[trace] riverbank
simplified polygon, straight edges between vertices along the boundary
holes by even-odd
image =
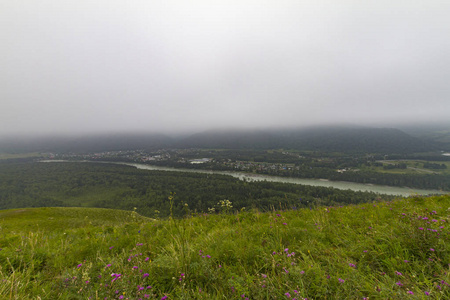
[[[122,162],[104,162],[82,161],[77,162],[94,163],[110,163],[131,166],[139,169],[148,170],[154,170],[176,172],[201,173],[206,174],[213,174],[228,175],[242,180],[253,181],[265,181],[285,183],[325,187],[330,187],[345,190],[372,192],[382,194],[401,196],[406,197],[414,195],[439,195],[448,194],[449,192],[434,190],[419,189],[404,187],[385,186],[370,184],[364,184],[351,182],[337,181],[332,181],[320,179],[309,179],[273,176],[250,173],[227,171],[217,171],[197,169],[187,169],[157,166],[145,164]],[[68,162],[70,161],[58,160],[44,160],[40,162]]]

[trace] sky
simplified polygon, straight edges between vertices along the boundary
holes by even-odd
[[[312,0],[256,0],[203,0],[122,1],[114,0],[78,1],[32,0],[7,0],[0,3],[0,134],[33,133],[80,133],[128,131],[177,132],[231,127],[258,128],[302,126],[327,123],[384,124],[432,120],[449,120],[450,111],[450,0],[371,1],[349,0],[336,1]]]

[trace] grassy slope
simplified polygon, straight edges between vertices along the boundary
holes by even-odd
[[[85,208],[43,208],[0,211],[0,294],[2,299],[102,299],[160,299],[167,295],[169,299],[308,299],[396,299],[448,299],[450,295],[450,264],[449,220],[450,195],[440,197],[400,199],[392,202],[341,207],[318,208],[314,210],[280,211],[267,213],[243,212],[236,214],[205,215],[179,220],[149,220],[131,212]]]

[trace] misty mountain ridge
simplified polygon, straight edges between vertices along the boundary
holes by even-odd
[[[7,138],[0,140],[0,151],[13,153],[18,152],[91,152],[129,150],[139,149],[150,150],[165,148],[205,148],[228,149],[291,149],[309,151],[348,152],[385,153],[409,153],[441,150],[438,144],[415,137],[395,128],[380,128],[349,126],[337,126],[331,127],[323,126],[298,129],[230,130],[210,130],[193,134],[189,136],[176,138],[161,134],[130,133],[110,134],[100,134],[74,137],[52,136],[37,138]]]
[[[213,148],[236,149],[277,149],[281,148],[285,149],[344,152],[394,153],[407,153],[431,151],[437,150],[437,145],[426,143],[420,139],[407,134],[398,129],[392,128],[345,127],[313,127],[315,128],[299,129],[275,130],[208,131],[195,134],[177,143],[177,147],[184,148]]]

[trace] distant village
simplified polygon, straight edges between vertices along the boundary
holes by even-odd
[[[129,162],[163,166],[184,167],[230,170],[252,172],[271,173],[274,171],[292,171],[301,169],[298,165],[291,163],[274,163],[264,162],[244,161],[228,159],[218,159],[205,157],[199,158],[194,156],[199,151],[195,149],[161,149],[150,153],[144,150],[110,151],[82,154],[73,154],[75,153],[61,154],[49,153],[48,156],[51,159],[64,160],[83,160],[94,161]],[[350,170],[344,167],[344,169],[335,170],[340,173]]]

